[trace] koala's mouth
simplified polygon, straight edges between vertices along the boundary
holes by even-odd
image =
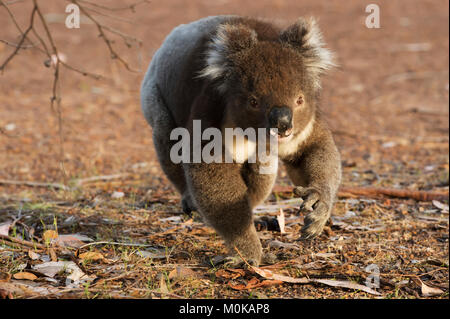
[[[288,141],[292,136],[293,128],[291,128],[283,132],[276,132],[276,130],[270,129],[270,135],[278,137],[277,138],[279,143]]]

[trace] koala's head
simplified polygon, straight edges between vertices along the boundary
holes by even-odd
[[[315,114],[316,102],[320,88],[320,75],[334,65],[331,52],[323,47],[322,35],[316,24],[314,19],[299,19],[296,23],[267,40],[246,24],[237,22],[220,25],[210,44],[206,54],[206,66],[199,75],[213,82],[227,104],[226,111],[227,118],[231,125],[245,129],[249,127],[258,128],[278,128],[279,143],[288,140],[302,131]]]

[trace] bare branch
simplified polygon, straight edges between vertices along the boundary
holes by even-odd
[[[62,129],[62,119],[61,100],[59,84],[60,64],[60,59],[57,48],[52,35],[44,18],[41,11],[37,4],[37,0],[32,0],[35,6],[40,20],[45,31],[53,52],[53,56],[55,56],[55,68],[53,84],[51,102],[51,106],[54,111],[55,109],[57,113],[58,123],[58,130],[60,141],[60,161],[61,169],[65,183],[67,185],[67,176],[64,165],[64,141]],[[56,109],[53,107],[56,102]]]
[[[47,187],[58,189],[68,190],[70,189],[66,186],[61,184],[55,183],[45,183],[39,182],[25,181],[5,180],[0,180],[0,185],[16,185],[20,186],[37,187]]]
[[[10,56],[9,55],[0,67],[0,71],[3,71],[6,66],[18,52],[22,46],[23,43],[27,37],[27,34],[33,29],[35,12],[36,14],[37,10],[37,5],[35,4],[34,6],[31,14],[30,23],[27,29],[23,32],[19,42],[18,43],[15,49]],[[7,8],[7,11],[10,12],[6,5],[5,5],[3,1],[0,0],[0,4]],[[18,29],[21,30],[19,26],[17,25]]]
[[[144,0],[138,1],[134,3],[123,7],[119,7],[113,8],[105,6],[86,0],[79,0],[79,2],[91,5],[92,6],[102,9],[110,11],[115,11],[130,10],[133,12],[135,12],[135,8],[141,4],[147,3],[147,4],[151,2],[152,1],[146,0]]]
[[[14,48],[13,51],[0,66],[0,71],[3,71],[8,64],[18,53],[20,49],[33,48],[46,55],[48,60],[44,64],[49,67],[53,65],[54,69],[51,102],[51,109],[56,113],[58,120],[58,127],[60,143],[60,163],[65,185],[67,182],[67,175],[64,166],[64,153],[63,124],[60,89],[60,78],[61,66],[85,76],[89,76],[97,79],[104,78],[103,76],[85,71],[69,64],[61,60],[58,48],[51,32],[39,6],[38,0],[32,0],[33,6],[29,24],[25,30],[23,31],[7,4],[13,4],[22,1],[8,1],[0,0],[0,5],[5,8],[11,20],[20,34],[20,38],[17,44],[6,40],[0,40],[2,42]],[[113,41],[109,39],[105,32],[110,32],[122,38],[127,46],[131,47],[133,43],[137,43],[140,48],[142,41],[132,36],[115,29],[109,26],[101,24],[95,17],[88,12],[89,10],[100,15],[121,20],[120,18],[109,15],[98,10],[81,5],[75,0],[66,0],[77,5],[84,14],[95,24],[113,59],[117,59],[124,65],[126,69],[132,72],[139,72],[142,70],[136,70],[130,67],[128,63],[117,53],[112,45]],[[83,0],[82,2],[101,9],[110,9],[110,11],[115,11],[128,9],[133,10],[138,5],[142,3],[149,3],[149,0],[140,1],[122,8],[109,8],[105,6],[98,5],[92,2]],[[46,34],[43,37],[38,33],[35,27],[34,21],[36,14]],[[35,37],[38,43],[34,43],[30,38],[30,31]],[[0,128],[0,134],[10,137],[10,135]],[[29,41],[31,45],[24,45],[25,41]]]
[[[23,32],[18,23],[13,14],[10,10],[8,6],[8,4],[10,4],[10,2],[8,3],[6,3],[2,0],[0,0],[0,5],[4,6],[7,11],[7,12],[11,19],[14,24],[20,33],[21,34],[23,34]]]
[[[81,12],[83,12],[96,26],[100,34],[108,48],[112,59],[116,59],[120,61],[125,68],[131,72],[139,73],[142,70],[137,70],[130,67],[128,63],[115,51],[111,44],[111,40],[107,37],[104,31],[104,29],[109,31],[114,30],[114,29],[107,27],[104,26],[100,23],[89,13],[87,11],[84,7],[79,4],[77,0],[71,0],[71,2],[79,6]],[[123,37],[127,35],[121,34],[122,38]],[[118,34],[119,33],[115,32],[114,33]]]
[[[9,0],[11,1],[7,1],[6,4],[9,5],[15,4],[17,3],[24,2],[27,0]]]
[[[20,46],[17,44],[6,40],[0,39],[0,43],[1,42],[9,46],[14,47],[18,47],[21,49],[26,49],[33,48],[37,45],[34,44],[28,45],[23,45],[19,47]]]
[[[81,74],[84,76],[88,76],[93,78],[97,80],[106,78],[102,75],[101,75],[89,72],[86,71],[75,67],[66,63],[60,59],[59,58],[59,63],[66,68],[70,70]],[[39,51],[47,55],[48,59],[49,59],[49,63],[51,63],[52,57],[52,55],[48,49],[46,44],[45,42],[36,31],[33,27],[33,33],[35,36],[39,41],[44,49],[43,51],[41,48],[37,48]]]
[[[115,20],[132,24],[135,24],[135,21],[128,19],[123,18],[118,16],[114,16],[101,11],[87,6],[84,8],[87,10],[89,10],[101,16],[102,16]],[[68,0],[66,0],[70,2],[72,1]]]

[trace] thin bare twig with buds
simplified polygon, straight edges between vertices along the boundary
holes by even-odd
[[[6,10],[9,17],[18,31],[20,37],[17,43],[0,38],[0,42],[4,43],[14,49],[0,65],[0,72],[3,72],[15,56],[23,49],[29,49],[36,50],[46,55],[45,66],[54,68],[52,91],[52,95],[50,101],[51,109],[56,113],[58,120],[58,127],[60,143],[60,162],[64,180],[67,184],[67,176],[64,167],[64,142],[62,128],[62,120],[63,121],[61,104],[60,81],[61,66],[77,73],[97,79],[102,79],[104,76],[92,73],[71,65],[62,60],[56,43],[39,4],[39,0],[32,0],[32,8],[29,22],[25,30],[21,28],[14,15],[8,6],[20,2],[25,2],[22,0],[12,0],[8,1],[0,0],[0,6]],[[104,24],[99,22],[95,15],[104,16],[121,21],[127,21],[121,18],[112,16],[101,10],[111,11],[130,10],[134,12],[135,8],[139,5],[151,2],[148,0],[139,1],[122,7],[112,7],[85,0],[66,0],[76,5],[80,10],[96,27],[100,36],[106,44],[112,59],[116,59],[128,70],[132,72],[140,72],[129,65],[127,61],[118,54],[113,45],[114,42],[107,36],[106,31],[121,38],[129,48],[136,44],[141,49],[142,41],[130,35]],[[45,35],[41,36],[35,27],[36,19],[44,29]],[[5,131],[0,128],[0,134],[8,136]],[[35,39],[30,36],[33,35]]]

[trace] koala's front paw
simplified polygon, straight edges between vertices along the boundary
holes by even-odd
[[[229,256],[224,259],[224,267],[227,268],[245,268],[249,266],[247,264],[247,263],[253,266],[258,266],[259,264],[258,260],[250,259],[246,261],[248,262],[246,263],[243,261],[241,257],[237,256]]]
[[[322,231],[330,215],[331,201],[324,196],[321,191],[315,188],[311,187],[307,188],[303,187],[296,187],[293,192],[304,200],[300,207],[301,211],[303,209],[309,211],[304,220],[304,225],[301,230],[301,239],[309,239],[319,235]]]
[[[191,199],[189,195],[183,195],[182,202],[182,211],[190,217],[192,217],[192,211],[196,211],[197,210]]]
[[[265,230],[272,231],[280,231],[280,227],[278,221],[276,217],[262,216],[254,219],[254,224],[257,231],[261,231]]]

